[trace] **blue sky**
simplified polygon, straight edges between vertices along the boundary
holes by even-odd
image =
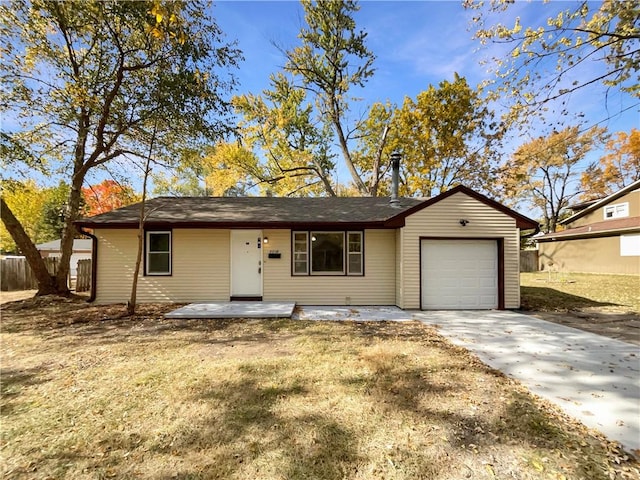
[[[494,56],[503,57],[508,49],[503,45],[491,45],[483,49],[470,28],[473,12],[464,9],[460,0],[453,1],[364,1],[360,3],[360,10],[355,16],[357,27],[367,32],[367,46],[377,56],[374,66],[376,71],[363,90],[355,93],[363,100],[354,109],[354,114],[364,113],[372,102],[389,100],[400,105],[405,95],[413,98],[431,84],[436,85],[443,80],[452,80],[455,72],[465,77],[471,86],[493,76],[481,62]],[[237,93],[259,93],[269,86],[269,75],[280,70],[284,63],[283,56],[272,42],[289,49],[300,44],[296,36],[304,22],[303,10],[297,1],[222,1],[214,4],[213,15],[229,40],[235,39],[246,58],[237,74],[240,84]],[[638,99],[611,89],[606,90],[598,84],[578,92],[566,99],[571,113],[584,113],[583,121],[588,125],[599,123],[613,132],[639,127]],[[529,2],[519,1],[498,19],[504,24],[512,24],[516,16],[521,17],[523,25],[538,26],[559,11],[574,6],[575,2]],[[601,68],[601,61],[586,64],[580,75],[589,75]],[[533,129],[514,142],[523,142],[544,132]],[[546,133],[556,126],[548,124]]]

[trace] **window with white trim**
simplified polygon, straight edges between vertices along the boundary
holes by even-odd
[[[615,204],[604,207],[604,220],[609,219],[620,218],[629,216],[629,202],[624,202],[626,203]]]
[[[145,275],[171,275],[171,231],[148,231],[146,234],[146,250]]]
[[[363,231],[294,231],[292,237],[293,248],[292,269],[293,275],[363,275],[364,268],[363,245]]]

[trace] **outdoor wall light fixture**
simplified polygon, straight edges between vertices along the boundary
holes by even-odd
[[[469,223],[471,223],[468,220],[464,219],[460,219],[459,221],[460,225],[464,227],[465,226]]]
[[[263,239],[263,243],[266,244],[270,243],[269,242],[269,241],[268,237],[264,237]]]

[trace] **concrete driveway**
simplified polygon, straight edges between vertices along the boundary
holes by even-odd
[[[554,403],[587,426],[603,433],[610,439],[619,442],[628,450],[640,455],[640,347],[627,343],[509,311],[433,311],[412,313],[414,318],[428,324],[437,326],[440,333],[455,343],[475,353],[484,363],[520,381],[534,393]]]

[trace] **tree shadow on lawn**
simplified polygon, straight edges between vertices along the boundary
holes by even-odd
[[[378,426],[343,420],[345,416],[315,404],[328,400],[317,393],[313,370],[295,377],[290,374],[287,361],[251,357],[239,364],[233,377],[214,382],[198,381],[186,396],[176,399],[186,407],[199,409],[199,414],[162,426],[162,433],[103,432],[97,440],[101,449],[110,453],[108,458],[85,458],[97,475],[108,467],[121,474],[131,471],[132,462],[153,463],[156,456],[164,462],[154,478],[229,478],[246,473],[246,469],[264,469],[264,478],[295,478],[338,479],[354,477],[363,466],[387,466],[387,460],[420,474],[403,478],[444,478],[456,472],[455,460],[468,453],[471,444],[486,453],[499,446],[526,446],[527,450],[554,458],[554,451],[565,452],[567,444],[575,445],[576,454],[568,458],[576,478],[605,478],[602,465],[579,449],[586,439],[578,433],[566,433],[559,427],[554,413],[541,409],[530,395],[518,390],[501,398],[508,388],[513,392],[511,381],[482,363],[463,349],[452,345],[421,323],[334,323],[275,321],[179,321],[166,322],[159,327],[150,321],[129,335],[152,342],[159,332],[187,331],[204,344],[217,345],[238,340],[268,344],[274,337],[299,329],[311,337],[308,344],[330,359],[335,338],[350,334],[357,339],[345,356],[348,362],[361,360],[368,368],[355,375],[344,374],[341,382],[363,407],[377,409],[378,420],[387,414],[395,420],[379,428],[393,429],[396,421],[417,425],[412,434],[421,444],[416,449],[397,440],[392,450],[361,449],[362,442],[370,441]],[[386,355],[376,350],[381,340],[401,340],[393,344],[402,346],[405,339],[419,345],[427,355],[430,350],[443,350],[450,360],[424,366],[395,350]],[[468,385],[464,379],[467,372],[493,375],[497,384],[482,412],[475,410],[474,389],[493,382],[485,377],[486,384]],[[105,333],[86,325],[72,325],[58,331],[99,337]],[[109,333],[105,343],[132,340],[122,336],[132,329],[118,323]],[[16,386],[36,381],[40,372],[36,371],[14,377]],[[211,336],[207,333],[234,333],[227,338]],[[66,463],[65,451],[59,451],[59,464]],[[457,398],[457,407],[452,409],[447,398]],[[167,467],[167,458],[175,460],[174,467]],[[425,397],[433,397],[435,401],[423,403]],[[438,440],[444,432],[447,440]],[[290,401],[296,405],[287,410]]]
[[[527,393],[517,392],[506,402],[497,402],[487,408],[498,410],[495,420],[488,420],[481,414],[453,412],[445,401],[441,408],[427,408],[420,405],[417,394],[461,396],[467,391],[464,385],[455,381],[445,385],[432,384],[425,375],[426,370],[410,366],[373,370],[369,378],[346,378],[344,384],[354,388],[353,395],[362,395],[366,400],[363,404],[374,404],[385,416],[397,419],[399,413],[408,423],[415,422],[414,435],[435,436],[431,439],[417,438],[424,444],[411,447],[395,437],[388,439],[393,450],[384,450],[382,458],[370,458],[383,452],[362,450],[360,446],[372,432],[364,431],[362,424],[341,421],[340,417],[313,407],[282,413],[280,402],[296,399],[303,402],[306,396],[313,402],[313,383],[304,378],[264,387],[264,380],[284,373],[286,367],[270,363],[265,369],[242,368],[242,377],[213,386],[203,384],[195,400],[209,403],[211,414],[180,439],[173,438],[171,445],[157,445],[150,451],[182,455],[192,449],[215,450],[214,455],[207,455],[207,464],[162,475],[158,478],[226,478],[241,474],[245,463],[260,468],[277,472],[276,478],[341,479],[356,475],[363,467],[389,462],[414,474],[410,478],[446,478],[460,469],[454,460],[472,449],[489,452],[496,446],[525,446],[529,451],[552,457],[555,451],[564,451],[568,445],[576,450],[575,458],[569,457],[570,469],[575,478],[608,479],[603,465],[592,456],[580,453],[580,445],[585,445],[585,437],[561,430],[554,415],[539,408]],[[428,448],[443,434],[448,437],[437,449]],[[454,372],[459,366],[449,364],[447,371]],[[425,428],[425,424],[437,427],[435,433]],[[494,465],[497,474],[501,465]],[[388,424],[379,428],[394,428]]]
[[[23,388],[44,383],[50,380],[47,367],[42,366],[25,369],[17,369],[4,367],[0,368],[0,410],[3,416],[11,414],[19,407],[20,392]]]
[[[562,311],[579,310],[591,307],[618,306],[618,304],[607,302],[599,302],[591,299],[570,294],[552,288],[544,287],[539,287],[521,286],[521,309],[529,311]]]

